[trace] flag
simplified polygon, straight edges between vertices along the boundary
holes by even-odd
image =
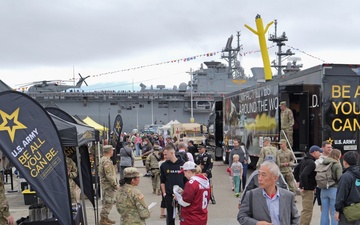
[[[47,112],[42,108],[40,104],[27,95],[16,91],[6,91],[0,93],[0,147],[5,155],[33,188],[41,199],[51,210],[61,225],[68,225],[72,224],[72,213],[65,155],[62,149],[62,144],[57,130],[53,121]]]
[[[116,157],[120,152],[121,146],[122,148],[122,144],[120,141],[121,134],[123,126],[123,122],[122,118],[120,114],[118,114],[115,119],[114,121],[113,130],[113,136],[112,141],[113,139],[113,145],[115,148],[115,152],[112,157],[114,165],[116,162]]]

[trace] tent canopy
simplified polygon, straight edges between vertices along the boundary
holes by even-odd
[[[68,122],[50,113],[48,114],[50,115],[53,122],[54,122],[59,133],[60,138],[62,142],[63,146],[69,147],[78,146],[77,133],[77,129],[75,125]]]
[[[99,124],[89,117],[87,116],[84,120],[83,118],[83,122],[88,125],[102,132],[103,131],[108,131],[108,128],[103,126]]]
[[[79,121],[75,118],[68,114],[64,111],[58,108],[52,107],[45,107],[46,111],[52,116],[54,115],[64,120],[70,124],[75,126],[77,131],[77,139],[78,145],[76,146],[80,146],[96,140],[95,135],[95,129],[92,127],[85,124],[81,121]]]
[[[5,83],[1,80],[0,81],[0,92],[10,90],[12,90],[12,88],[10,87]]]

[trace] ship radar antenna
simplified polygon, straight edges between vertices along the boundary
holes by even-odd
[[[228,77],[231,78],[235,79],[244,78],[244,70],[241,65],[239,60],[237,59],[238,53],[239,55],[242,48],[242,45],[240,45],[240,31],[237,31],[237,47],[232,49],[232,45],[233,35],[229,37],[225,47],[222,51],[222,55],[221,58],[225,59],[228,63]]]
[[[274,53],[277,55],[277,61],[273,60],[272,63],[272,67],[276,68],[277,70],[277,75],[280,76],[282,75],[282,69],[285,68],[284,70],[285,74],[287,72],[294,71],[292,72],[298,71],[300,70],[300,66],[295,63],[293,64],[294,68],[289,69],[289,64],[285,65],[282,65],[282,61],[283,61],[291,56],[295,54],[289,48],[287,51],[283,52],[282,50],[282,46],[284,46],[286,41],[288,41],[288,39],[285,32],[283,32],[281,36],[277,36],[277,20],[275,19],[274,21],[275,33],[269,35],[269,39],[268,40],[273,42],[274,44],[275,42],[278,47],[278,52]]]

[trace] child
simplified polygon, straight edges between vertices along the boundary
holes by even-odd
[[[235,188],[235,196],[238,197],[239,197],[240,187],[242,178],[243,168],[242,164],[239,161],[239,156],[238,154],[234,154],[233,157],[233,162],[231,166],[231,173],[232,175]]]

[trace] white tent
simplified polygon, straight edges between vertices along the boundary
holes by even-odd
[[[162,136],[163,134],[164,140],[169,134],[170,136],[170,132],[169,130],[171,129],[171,125],[180,123],[179,121],[175,120],[176,121],[171,120],[170,122],[163,126],[159,128],[159,131]]]

